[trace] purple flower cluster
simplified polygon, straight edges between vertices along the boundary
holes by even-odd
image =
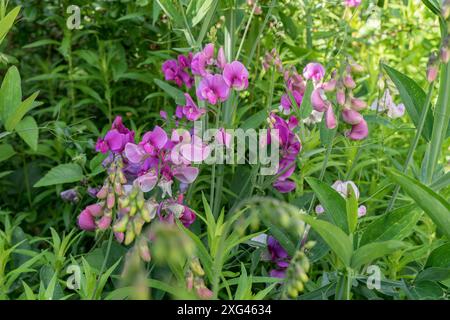
[[[96,146],[96,150],[105,153],[110,152],[104,164],[107,168],[108,176],[105,180],[103,187],[95,194],[99,202],[88,206],[79,214],[78,223],[81,229],[89,231],[105,230],[112,226],[117,240],[128,245],[140,234],[144,225],[149,222],[157,215],[160,220],[172,223],[178,218],[187,228],[195,221],[196,216],[194,212],[183,203],[183,194],[187,188],[197,177],[199,172],[198,168],[192,166],[192,162],[204,159],[208,154],[208,147],[204,145],[200,139],[187,131],[173,130],[170,140],[167,134],[162,128],[157,126],[151,131],[145,133],[137,145],[134,141],[134,133],[124,126],[121,118],[117,117],[104,139],[99,139]],[[146,199],[145,195],[156,187],[159,187],[162,200],[158,203],[156,199],[158,192],[154,192],[152,198]],[[178,195],[173,194],[172,187],[176,180],[179,186]],[[144,260],[147,260],[146,250],[142,250]]]
[[[350,7],[357,7],[361,5],[362,1],[363,0],[344,0],[344,2],[345,6]]]
[[[271,143],[270,138],[270,130],[274,129],[278,130],[278,140],[280,148],[280,157],[279,168],[277,174],[277,178],[273,185],[275,189],[282,193],[287,193],[293,191],[296,187],[295,182],[289,179],[295,171],[296,165],[296,159],[302,147],[300,139],[297,136],[293,131],[298,125],[297,117],[291,116],[288,121],[273,113],[269,116],[269,123],[270,125],[268,137],[268,143]]]
[[[243,64],[238,61],[227,62],[223,48],[220,47],[216,56],[214,44],[208,44],[199,52],[193,55],[190,53],[188,57],[182,56],[178,56],[178,61],[174,60],[169,60],[164,63],[162,69],[165,75],[166,80],[172,80],[178,83],[185,83],[188,88],[192,87],[193,79],[186,70],[189,70],[193,76],[197,76],[201,78],[198,86],[196,90],[196,94],[199,99],[205,101],[212,105],[216,105],[221,102],[225,101],[229,98],[231,90],[242,91],[248,87],[248,81],[249,73]],[[198,109],[190,97],[185,96],[187,99],[186,106],[178,106],[176,116],[179,118],[185,118],[190,121],[195,121],[207,111]]]
[[[182,55],[178,56],[177,60],[172,59],[164,62],[162,66],[162,71],[164,74],[166,81],[172,81],[176,83],[180,88],[184,84],[188,89],[192,87],[194,82],[194,78],[190,75],[188,71],[190,68],[192,60],[192,55],[191,53],[186,56]]]
[[[335,112],[333,108],[333,104],[327,98],[327,93],[335,92],[337,105],[341,107],[341,112],[343,121],[352,126],[351,130],[347,134],[348,138],[355,140],[360,140],[365,139],[368,135],[368,126],[360,112],[367,107],[367,103],[353,96],[353,90],[357,87],[353,77],[353,72],[362,72],[362,67],[354,63],[349,63],[345,69],[344,73],[338,78],[337,71],[333,71],[331,78],[328,82],[319,82],[316,80],[314,89],[311,96],[311,102],[313,107],[316,111],[325,113],[325,122],[328,129],[333,129],[337,126],[337,122]],[[323,79],[323,73],[320,73],[322,76],[315,79]]]
[[[99,152],[106,153],[110,151],[114,153],[119,153],[123,151],[127,143],[135,141],[134,140],[135,133],[127,128],[123,125],[122,119],[119,115],[113,122],[111,130],[109,130],[103,139],[99,138],[97,141],[95,149]]]
[[[267,239],[267,246],[272,262],[276,264],[276,268],[270,271],[270,275],[273,277],[284,278],[291,259],[287,252],[275,238],[270,235]]]

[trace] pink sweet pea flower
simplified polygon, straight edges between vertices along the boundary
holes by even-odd
[[[343,120],[347,123],[351,125],[355,125],[359,123],[363,120],[363,117],[360,113],[349,108],[344,108],[342,111]]]
[[[195,214],[189,207],[185,206],[184,205],[184,210],[182,214],[179,219],[181,219],[180,220],[186,228],[187,228],[194,223],[196,219],[196,215]]]
[[[205,47],[202,51],[195,54],[192,60],[191,65],[191,70],[194,75],[199,75],[203,77],[204,77],[208,74],[207,67],[213,64],[214,60],[214,44],[209,44],[205,46]]]
[[[291,192],[296,189],[296,183],[290,180],[277,180],[273,185],[273,187],[279,191],[281,193],[287,193]]]
[[[336,127],[337,123],[336,117],[334,113],[334,111],[331,105],[330,105],[326,111],[325,114],[325,122],[328,129],[333,129]]]
[[[314,89],[311,95],[311,103],[314,109],[315,110],[319,112],[323,112],[327,110],[329,105],[329,101],[328,101],[324,91],[325,90],[320,87],[316,87],[318,88]]]
[[[199,99],[203,100],[207,100],[210,104],[215,105],[219,102],[225,102],[228,98],[230,89],[222,76],[218,74],[214,75],[207,74],[201,81],[197,90],[197,95]]]
[[[167,81],[174,81],[176,78],[178,74],[179,68],[178,64],[176,60],[168,60],[164,62],[162,66],[162,71],[164,74],[166,82]]]
[[[368,126],[365,120],[364,119],[358,124],[354,125],[349,133],[348,132],[348,137],[353,140],[360,140],[365,139],[368,135]]]
[[[175,167],[172,171],[173,176],[181,182],[185,184],[190,184],[195,181],[199,173],[199,169],[194,167],[186,166],[183,166],[179,167]]]
[[[205,110],[207,109],[199,108],[197,106],[191,97],[188,93],[185,93],[186,103],[186,105],[181,108],[181,113],[185,116],[187,120],[191,121],[195,121],[197,120],[208,111]]]
[[[321,81],[323,78],[325,74],[325,68],[319,63],[310,63],[304,68],[303,72],[303,76],[307,79],[311,79],[317,82]]]
[[[150,170],[149,172],[145,174],[138,177],[134,182],[144,193],[147,192],[151,191],[156,185],[158,180],[158,176],[154,170]]]
[[[223,70],[227,64],[227,58],[226,60],[225,53],[223,47],[220,47],[219,52],[218,50],[217,64],[219,68]]]
[[[191,68],[192,72],[194,75],[205,76],[208,74],[206,69],[207,67],[207,59],[203,53],[204,52],[200,52],[196,54],[195,54],[191,63]]]
[[[248,86],[248,77],[249,75],[247,70],[241,62],[237,61],[233,61],[232,63],[225,65],[223,72],[223,77],[226,83],[229,87],[233,88],[238,91],[245,90]]]
[[[292,101],[290,95],[287,93],[282,96],[281,101],[281,106],[280,110],[285,114],[289,114],[291,111],[292,105]],[[291,94],[295,101],[297,106],[300,107],[302,103],[303,99],[303,95],[301,92],[297,91],[292,91]]]
[[[118,115],[113,122],[111,130],[108,131],[104,139],[99,138],[96,144],[96,151],[104,153],[111,151],[115,153],[119,153],[123,151],[127,143],[134,141],[134,132],[125,127],[122,122],[122,118]]]
[[[88,209],[86,209],[82,211],[78,217],[78,223],[79,227],[83,230],[90,231],[94,231],[96,228],[95,220],[91,213]]]
[[[361,5],[362,1],[363,0],[344,0],[344,2],[345,6],[350,7],[357,7]]]

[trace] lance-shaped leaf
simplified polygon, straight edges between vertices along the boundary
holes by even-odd
[[[400,185],[405,192],[415,201],[417,205],[423,209],[443,233],[450,239],[450,204],[441,196],[429,188],[418,181],[403,174],[397,171],[392,171],[388,173],[392,180]]]
[[[349,231],[347,219],[347,208],[345,199],[335,190],[327,184],[315,178],[310,177],[305,179],[311,187],[315,193],[321,204],[324,208],[327,215],[329,215],[334,224],[344,231],[348,233]]]
[[[418,126],[422,110],[426,101],[426,94],[422,88],[413,80],[400,72],[384,64],[383,66],[389,76],[396,86],[400,94],[402,100],[411,119],[416,127]],[[433,122],[433,116],[431,112],[428,112],[422,133],[422,136],[428,141],[430,141],[431,137]]]

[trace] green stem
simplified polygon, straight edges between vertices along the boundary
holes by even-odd
[[[429,85],[428,93],[425,104],[422,109],[422,111],[416,133],[410,146],[402,172],[406,173],[407,170],[411,161],[412,160],[423,130],[427,115],[429,109],[431,104],[431,100],[434,82]],[[395,189],[392,197],[386,211],[387,212],[391,211],[395,203],[397,197],[399,193],[400,187],[398,184]]]
[[[107,250],[102,264],[98,278],[92,295],[92,299],[95,299],[99,284],[101,280],[101,278],[106,267],[107,262],[109,258],[113,237],[114,234],[112,230],[111,229],[110,233],[107,246]]]

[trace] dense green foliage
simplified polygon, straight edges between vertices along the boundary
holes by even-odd
[[[132,0],[110,1],[59,0],[39,1],[0,0],[0,63],[2,84],[0,91],[0,299],[131,299],[210,298],[209,293],[189,290],[189,280],[195,276],[194,287],[211,290],[211,298],[226,299],[447,299],[450,292],[450,177],[449,172],[450,64],[438,63],[438,78],[427,82],[427,65],[430,54],[444,45],[450,23],[441,14],[441,0],[366,0],[357,8],[345,7],[342,0],[220,0]],[[343,70],[349,60],[365,68],[356,78],[355,96],[370,105],[390,91],[395,104],[405,104],[405,116],[394,119],[379,110],[368,108],[362,112],[370,130],[367,139],[352,141],[345,134],[350,127],[338,119],[337,129],[328,129],[324,119],[313,125],[303,123],[312,111],[308,87],[296,114],[302,122],[296,132],[303,147],[295,160],[294,191],[280,194],[273,186],[275,177],[258,175],[259,165],[200,165],[200,173],[183,198],[198,218],[188,229],[178,219],[172,224],[152,223],[151,262],[139,258],[140,241],[125,245],[114,241],[112,230],[82,231],[76,221],[83,208],[96,202],[89,189],[101,187],[108,174],[102,164],[107,155],[94,151],[98,137],[104,137],[116,116],[121,115],[125,125],[136,133],[136,142],[157,125],[171,130],[176,125],[172,118],[178,105],[183,105],[185,89],[165,80],[161,67],[165,61],[190,52],[199,52],[208,42],[224,48],[228,60],[240,60],[249,71],[249,86],[219,107],[212,108],[203,121],[213,127],[216,120],[225,128],[265,128],[271,111],[277,109],[286,90],[282,72],[262,66],[267,53],[276,48],[284,67],[295,66],[300,73],[309,62],[319,62],[325,67],[327,80],[334,69]],[[267,245],[254,240],[263,233],[273,236],[290,256],[284,278],[271,277],[271,269],[277,268],[267,251]],[[73,13],[66,10],[72,4],[81,7],[80,29],[67,27]],[[360,191],[349,188],[345,197],[332,186],[336,180],[353,181]],[[374,275],[374,265],[381,275],[380,287],[370,288]],[[68,189],[77,197],[67,200],[60,193]],[[326,213],[317,215],[315,208],[320,204]],[[362,204],[367,212],[358,218],[358,210]],[[168,112],[169,121],[161,117],[160,111]]]

